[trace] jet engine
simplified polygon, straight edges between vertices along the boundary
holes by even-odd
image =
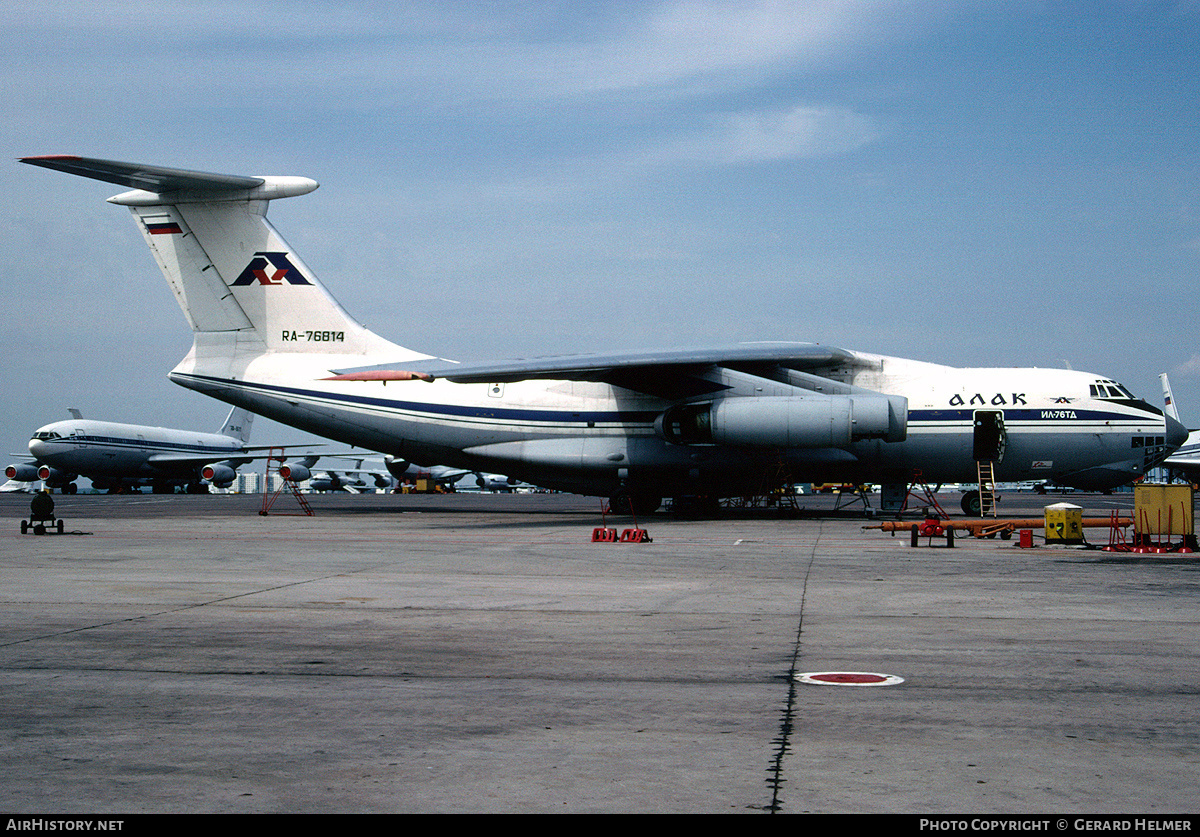
[[[310,479],[311,473],[309,468],[303,464],[299,463],[291,463],[285,462],[279,466],[279,473],[282,478],[298,483]]]
[[[340,477],[334,472],[327,472],[326,476],[322,477],[309,477],[310,483],[310,488],[315,491],[323,492],[330,491],[339,491],[343,487],[343,483]],[[294,470],[294,467],[288,471]]]
[[[404,480],[406,472],[411,463],[406,460],[396,458],[391,455],[386,455],[384,459],[385,466],[389,472],[398,480]]]
[[[73,493],[71,484],[77,475],[65,472],[49,466],[42,465],[37,468],[37,478],[43,480],[48,487],[59,488],[69,493]],[[71,486],[70,490],[67,486]]]
[[[232,468],[226,465],[219,463],[215,463],[204,466],[201,470],[201,476],[210,483],[219,488],[225,488],[232,484],[236,478],[236,471]]]
[[[8,479],[23,482],[32,482],[41,478],[38,474],[38,467],[30,463],[10,464],[5,470],[5,474]]]
[[[656,421],[656,429],[660,436],[676,444],[714,444],[784,448],[811,448],[844,447],[864,439],[882,439],[889,442],[904,441],[907,433],[907,398],[880,394],[830,395],[814,394],[802,396],[760,397],[731,397],[712,402],[681,404],[664,411]]]

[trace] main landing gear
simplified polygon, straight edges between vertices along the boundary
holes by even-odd
[[[609,501],[609,512],[618,515],[648,515],[657,510],[662,505],[662,497],[653,495],[622,490],[613,495]]]
[[[972,490],[965,492],[961,500],[961,507],[965,515],[969,517],[976,518],[981,517],[981,499],[979,490]]]

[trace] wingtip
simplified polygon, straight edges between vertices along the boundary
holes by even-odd
[[[75,155],[61,155],[41,155],[29,156],[17,158],[18,162],[34,164],[38,164],[42,162],[59,161],[77,161],[83,159]]]

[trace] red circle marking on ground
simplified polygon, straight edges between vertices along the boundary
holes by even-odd
[[[884,682],[887,678],[881,675],[875,674],[852,673],[844,672],[838,672],[836,673],[827,673],[812,675],[812,679],[825,682],[838,683],[851,683],[855,684],[876,683]]]
[[[870,686],[889,685],[895,685],[904,682],[903,678],[892,675],[870,672],[809,672],[795,675],[795,679],[802,682],[818,685]]]

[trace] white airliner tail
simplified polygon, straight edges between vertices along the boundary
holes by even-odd
[[[234,438],[245,444],[249,441],[253,419],[253,415],[250,411],[240,407],[234,407],[230,412],[218,433]]]
[[[69,156],[22,158],[23,162],[135,188],[108,200],[129,207],[196,336],[196,360],[251,356],[270,352],[396,358],[417,356],[376,335],[351,317],[335,300],[265,218],[270,200],[306,194],[318,188],[316,181],[299,177],[248,177],[214,174]]]
[[[1162,385],[1165,410],[1166,414],[1177,421],[1182,422],[1177,406],[1174,402],[1173,395],[1167,373],[1160,373],[1160,380]]]

